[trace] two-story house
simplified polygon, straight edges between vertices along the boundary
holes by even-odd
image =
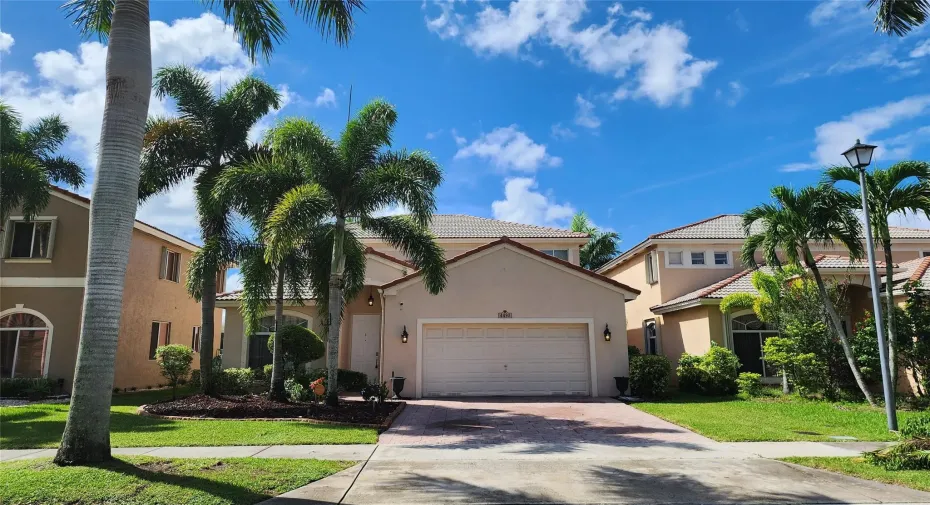
[[[613,377],[628,375],[625,304],[637,297],[638,289],[579,267],[579,248],[590,239],[587,235],[556,228],[526,225],[464,215],[435,215],[429,228],[446,255],[447,289],[435,296],[428,293],[416,268],[403,254],[378,238],[356,230],[367,248],[366,287],[355,299],[347,302],[340,334],[339,367],[365,372],[371,380],[386,380],[393,375],[406,377],[405,396],[482,395],[575,395],[608,396],[617,394]],[[260,333],[245,336],[239,307],[240,291],[219,295],[217,305],[226,307],[224,367],[261,366],[271,361],[265,344],[274,324],[270,305]],[[323,331],[312,299],[301,306],[290,302],[285,310],[286,322]]]
[[[62,189],[53,188],[48,206],[31,221],[26,221],[14,211],[3,227],[2,256],[0,260],[0,377],[45,377],[62,380],[65,390],[69,389],[74,374],[80,333],[88,247],[90,200]],[[200,305],[188,296],[185,287],[187,265],[198,246],[137,220],[134,225],[125,284],[116,361],[114,386],[121,388],[154,386],[165,382],[154,355],[157,346],[172,343],[188,345],[198,352],[201,315]],[[215,327],[220,328],[219,310]],[[200,362],[195,358],[194,367]]]
[[[775,329],[757,319],[750,309],[723,315],[719,309],[720,301],[730,293],[756,293],[751,283],[751,270],[740,262],[740,251],[746,237],[740,215],[720,215],[691,224],[651,235],[600,268],[597,272],[642,291],[637,298],[627,303],[627,335],[629,342],[647,353],[667,355],[675,367],[682,353],[704,354],[713,343],[735,350],[745,370],[767,375],[774,374],[764,364],[762,344],[766,338],[776,334]],[[846,250],[840,246],[811,245],[819,267],[825,278],[848,283],[849,312],[844,323],[850,330],[872,307],[867,261],[851,261]],[[894,261],[901,264],[930,255],[930,230],[892,227]],[[905,266],[895,264],[895,272],[904,272]],[[880,247],[876,252],[876,259],[885,258]],[[879,262],[883,274],[885,263]]]

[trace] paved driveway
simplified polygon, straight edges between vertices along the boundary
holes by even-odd
[[[716,442],[611,399],[531,398],[470,398],[466,399],[430,399],[409,401],[405,410],[379,440],[381,445],[410,445],[444,447],[511,444],[542,444],[546,445],[597,444],[613,446],[646,447],[664,447],[682,449],[704,449]]]

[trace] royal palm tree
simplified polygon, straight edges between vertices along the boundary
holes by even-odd
[[[212,369],[217,274],[224,266],[234,261],[236,256],[236,243],[231,224],[231,208],[212,196],[218,177],[225,171],[249,156],[248,131],[267,113],[280,106],[280,95],[272,86],[255,77],[247,77],[234,84],[219,97],[214,97],[211,85],[204,76],[184,65],[160,69],[155,77],[154,86],[157,97],[172,97],[181,116],[174,118],[154,118],[148,122],[143,151],[139,193],[140,201],[167,190],[189,177],[194,177],[194,187],[203,247],[193,255],[188,269],[187,288],[190,294],[202,303],[200,361],[202,390],[209,395],[215,391]]]
[[[903,161],[884,169],[876,169],[866,174],[867,200],[874,238],[881,243],[885,262],[885,275],[889,282],[893,277],[893,267],[892,242],[888,221],[892,214],[922,213],[930,218],[930,163],[918,161]],[[891,295],[886,297],[886,313],[888,337],[888,357],[891,377],[894,382],[897,377],[896,357],[897,353],[894,301]],[[826,169],[824,173],[824,182],[832,185],[842,181],[850,182],[858,185],[860,181],[858,170],[848,166],[834,166]],[[848,195],[851,206],[858,206],[862,196],[857,192]]]
[[[20,208],[24,218],[30,220],[47,206],[52,183],[66,183],[76,189],[84,184],[84,173],[82,168],[72,160],[55,154],[68,136],[69,128],[57,114],[41,118],[24,130],[20,116],[12,107],[0,101],[0,197],[0,230],[4,226],[11,211],[16,208]]]
[[[314,271],[321,274],[311,276],[311,285],[316,296],[319,313],[324,314],[327,330],[327,403],[338,405],[337,374],[340,324],[345,300],[354,298],[364,281],[364,263],[348,266],[347,262],[364,250],[355,233],[364,230],[375,234],[407,256],[422,273],[426,290],[435,295],[445,288],[446,278],[443,251],[427,228],[435,208],[434,192],[442,180],[441,169],[426,152],[388,151],[397,116],[394,106],[377,99],[364,107],[347,124],[338,142],[327,137],[318,125],[302,119],[291,119],[283,122],[270,133],[269,138],[273,151],[293,158],[305,172],[306,183],[288,192],[275,208],[268,220],[265,232],[269,261],[275,263],[301,244],[317,241]],[[393,205],[402,205],[411,210],[408,216],[376,217],[377,210]],[[349,266],[362,274],[352,281],[346,276]],[[320,228],[319,222],[326,222],[327,226]]]
[[[91,203],[88,263],[80,339],[72,393],[72,400],[60,448],[54,459],[57,464],[76,464],[110,460],[109,428],[111,396],[123,287],[137,202],[135,196],[139,182],[139,167],[152,81],[149,0],[70,0],[64,7],[84,36],[96,35],[108,41],[106,76],[107,86],[96,176]],[[259,51],[267,59],[287,32],[275,3],[270,0],[222,1],[221,10],[254,62]],[[364,7],[360,0],[291,0],[290,4],[304,21],[317,26],[327,39],[332,34],[339,45],[345,44],[353,33],[353,10]],[[218,2],[208,1],[209,6],[217,6]]]
[[[582,211],[575,214],[572,219],[571,230],[575,232],[588,234],[591,240],[580,248],[580,263],[582,267],[593,271],[607,263],[617,255],[620,238],[618,233],[611,231],[602,231],[593,225],[586,213]]]
[[[874,23],[877,31],[887,34],[893,34],[899,36],[904,36],[925,22],[930,14],[930,0],[869,0],[867,6],[871,8],[878,4],[876,15]]]
[[[807,267],[813,276],[835,334],[839,339],[849,365],[856,382],[869,404],[875,406],[873,397],[863,379],[844,330],[842,321],[830,297],[815,258],[810,249],[810,244],[833,245],[836,241],[846,247],[852,259],[862,258],[861,226],[856,216],[849,207],[847,198],[833,187],[821,185],[796,190],[783,186],[777,186],[771,189],[772,203],[759,205],[748,210],[743,215],[743,226],[747,236],[741,251],[742,263],[753,268],[757,267],[755,252],[761,249],[763,258],[768,265],[793,265]],[[752,234],[753,225],[762,227],[760,232]],[[783,254],[784,259],[779,258],[779,251]]]

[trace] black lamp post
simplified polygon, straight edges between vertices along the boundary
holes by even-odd
[[[896,432],[898,428],[895,409],[894,386],[890,373],[887,352],[887,345],[879,296],[880,285],[875,264],[873,238],[868,205],[868,190],[866,176],[866,167],[870,165],[873,153],[877,146],[862,143],[857,139],[856,144],[843,153],[850,166],[859,171],[859,179],[862,208],[865,222],[865,230],[874,315],[877,334],[888,429]],[[888,289],[887,296],[892,296],[891,289],[891,279],[888,279]]]

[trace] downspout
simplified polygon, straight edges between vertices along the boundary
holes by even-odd
[[[384,336],[385,330],[384,326],[385,320],[385,307],[386,309],[384,290],[380,288],[378,289],[381,306],[379,340],[379,354],[378,361],[379,377],[378,382],[379,384],[384,381]]]

